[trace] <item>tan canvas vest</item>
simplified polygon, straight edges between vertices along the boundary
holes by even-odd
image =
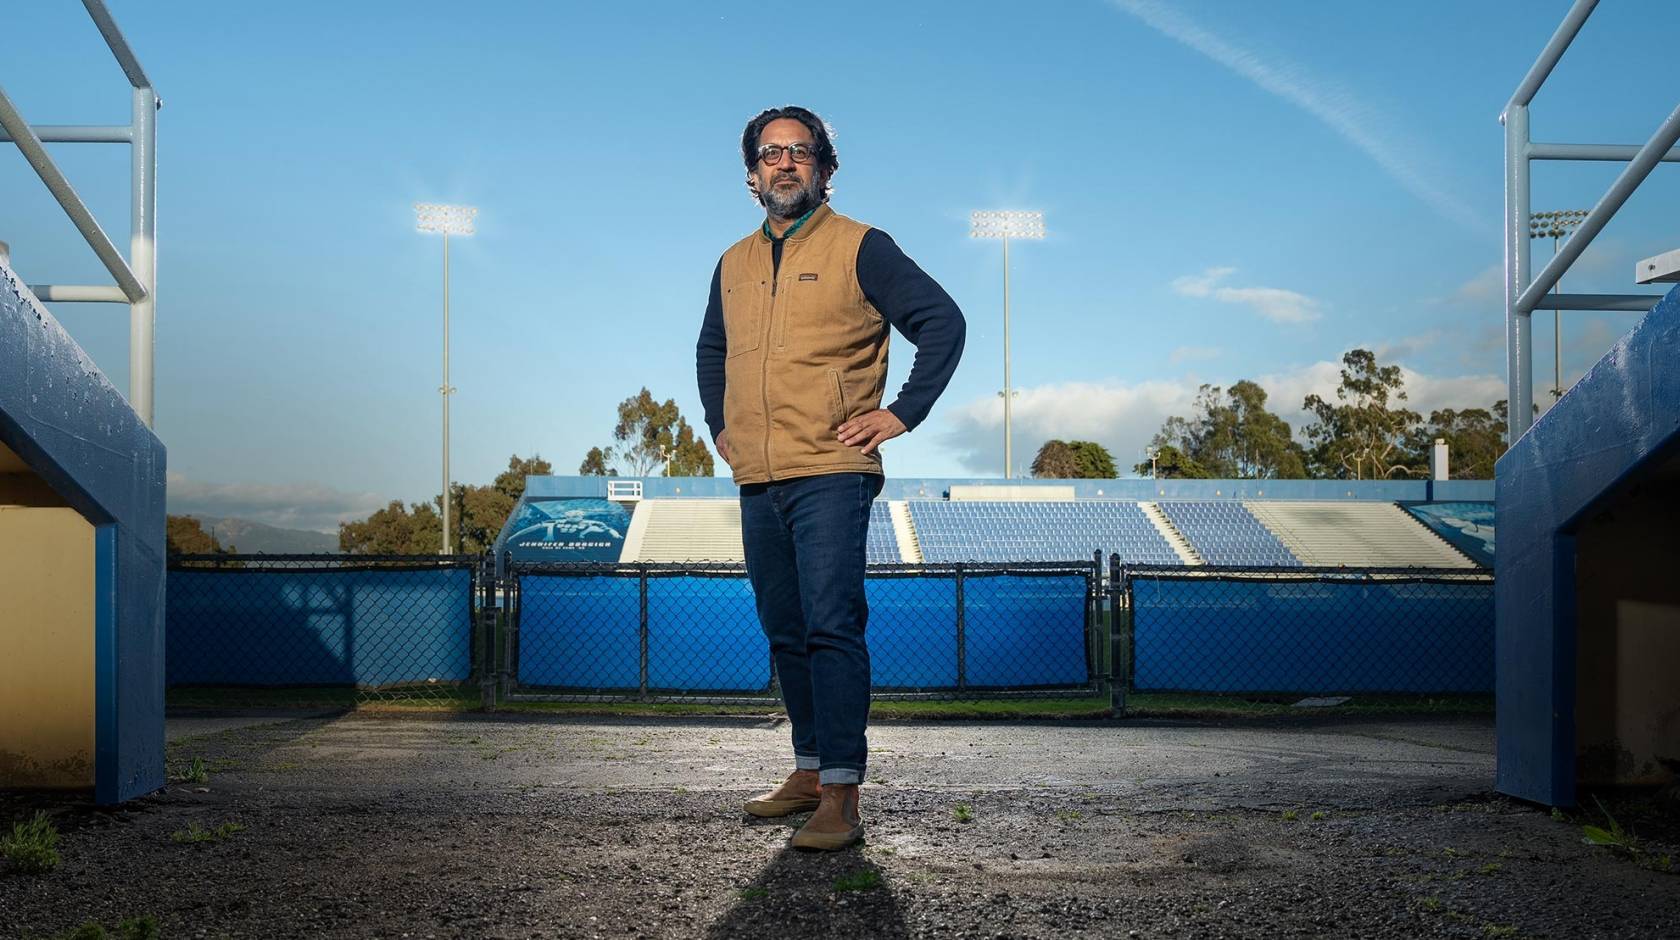
[[[724,420],[737,484],[750,484],[837,472],[882,473],[879,452],[868,455],[837,440],[837,427],[847,419],[879,408],[886,378],[889,328],[864,295],[855,271],[858,248],[870,227],[833,212],[825,203],[784,244],[779,274],[773,274],[772,244],[762,229],[732,246],[721,259],[720,289],[727,340]]]

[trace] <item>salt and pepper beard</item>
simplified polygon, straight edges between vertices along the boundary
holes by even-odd
[[[825,184],[820,173],[813,173],[809,183],[790,195],[784,195],[776,189],[777,177],[772,177],[768,190],[758,190],[756,179],[754,183],[754,192],[771,217],[782,220],[797,219],[822,204]]]

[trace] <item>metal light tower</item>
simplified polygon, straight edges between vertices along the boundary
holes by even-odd
[[[416,203],[417,230],[421,232],[437,232],[443,235],[443,338],[442,383],[439,390],[442,397],[442,555],[453,554],[450,519],[449,419],[449,396],[454,390],[449,383],[449,267],[448,240],[450,235],[471,235],[475,233],[474,219],[478,211],[476,207],[436,204]]]
[[[1552,237],[1554,245],[1554,258],[1557,253],[1559,241],[1569,236],[1587,216],[1589,210],[1562,210],[1557,211],[1533,213],[1529,220],[1529,234],[1531,238]],[[1562,397],[1563,391],[1561,384],[1561,310],[1554,308],[1554,385],[1552,392],[1554,400]],[[1561,295],[1561,275],[1553,292]]]
[[[997,238],[1003,241],[1004,293],[1004,390],[1004,449],[1005,479],[1011,478],[1013,469],[1011,425],[1012,421],[1012,393],[1010,373],[1008,244],[1011,238],[1041,240],[1045,237],[1043,213],[1039,211],[976,211],[971,214],[971,238]]]

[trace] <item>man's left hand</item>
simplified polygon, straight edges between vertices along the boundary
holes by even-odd
[[[860,446],[863,454],[873,453],[882,442],[906,433],[907,429],[897,416],[887,409],[883,408],[869,412],[846,421],[837,428],[839,442],[851,446]]]

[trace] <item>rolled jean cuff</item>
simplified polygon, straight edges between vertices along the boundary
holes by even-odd
[[[796,770],[819,770],[820,766],[820,757],[817,755],[803,755],[795,753]]]
[[[862,768],[852,767],[827,767],[819,770],[819,785],[842,784],[862,784],[864,773]]]

